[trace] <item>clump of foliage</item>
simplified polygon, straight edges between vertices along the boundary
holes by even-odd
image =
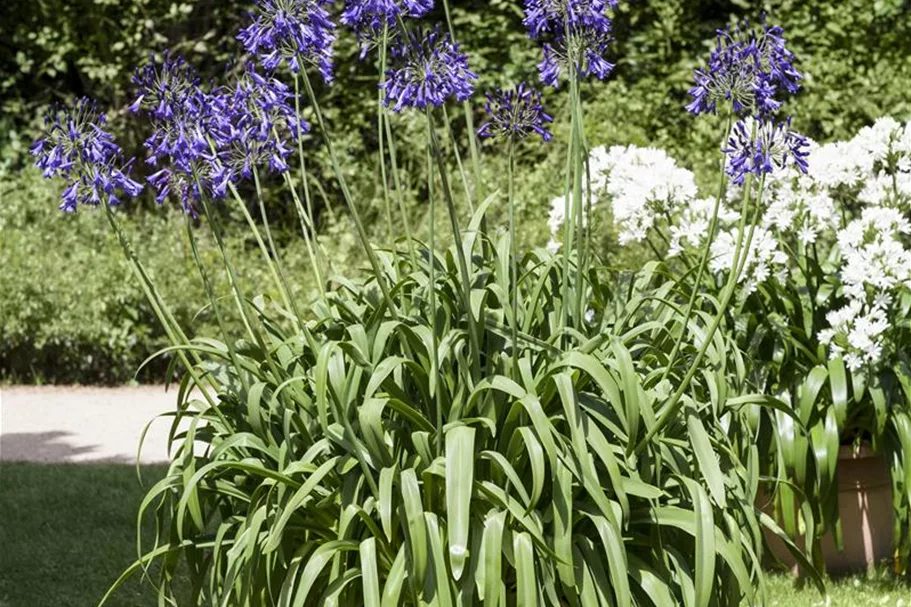
[[[328,85],[337,75],[331,57],[338,33],[328,0],[258,0],[238,38],[253,60],[230,67],[225,85],[203,85],[189,61],[166,52],[136,72],[133,111],[152,124],[144,145],[155,171],[147,180],[159,202],[174,200],[185,213],[187,241],[221,338],[189,336],[137,252],[116,208],[140,193],[128,161],[90,100],[47,114],[45,135],[31,148],[44,175],[65,180],[61,211],[99,207],[170,342],[171,370],[182,373],[172,435],[173,464],[142,505],[140,518],[154,506],[158,525],[151,547],[124,576],[160,561],[159,602],[174,602],[177,566],[187,565],[195,604],[451,605],[477,599],[487,604],[738,605],[763,599],[763,528],[781,538],[812,574],[812,566],[778,525],[755,504],[761,479],[759,452],[741,429],[756,406],[792,414],[779,400],[751,393],[745,361],[723,324],[747,269],[760,199],[753,200],[754,185],[792,167],[805,173],[807,140],[777,115],[783,98],[799,90],[801,77],[780,28],[764,22],[725,30],[691,91],[693,114],[721,114],[730,132],[706,243],[685,270],[661,262],[621,277],[600,262],[592,235],[594,198],[602,187],[646,185],[592,174],[582,84],[587,79],[606,80],[612,71],[615,0],[526,0],[524,25],[544,56],[538,66],[543,83],[569,89],[569,138],[552,247],[522,253],[517,244],[519,155],[528,137],[552,140],[542,95],[524,84],[487,94],[487,123],[477,126],[471,104],[477,78],[443,0],[446,22],[424,27],[430,2],[380,3],[351,0],[342,16],[376,70],[376,114],[384,215],[403,235],[391,248],[374,247],[311,76]],[[368,267],[359,277],[336,274],[316,224],[307,151],[316,130]],[[284,183],[318,291],[309,302],[299,297],[274,235],[262,183],[268,178]],[[404,201],[394,113],[410,112],[422,125],[428,220],[426,239],[417,237]],[[720,227],[725,180],[744,187],[721,295],[699,289]],[[239,212],[262,256],[269,289],[249,292],[225,239],[221,206]],[[478,133],[506,153],[502,188],[486,195]],[[213,237],[227,286],[226,297],[200,256],[198,223]],[[496,230],[486,212],[502,206],[508,228]],[[675,200],[676,192],[661,190],[649,211]],[[225,310],[238,317],[244,337],[233,336]],[[649,218],[633,213],[628,219],[641,234]],[[467,146],[458,146],[455,122],[468,134]],[[437,208],[449,225],[441,245]]]

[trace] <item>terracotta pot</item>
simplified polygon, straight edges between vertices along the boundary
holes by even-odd
[[[840,573],[869,571],[876,565],[893,557],[893,526],[894,520],[892,482],[888,466],[883,456],[875,454],[865,445],[858,450],[844,445],[840,450],[836,475],[838,487],[838,508],[843,530],[844,552],[836,550],[833,532],[828,533],[820,540],[827,571],[831,573]],[[773,555],[797,572],[795,561],[779,538],[767,532],[766,538]]]

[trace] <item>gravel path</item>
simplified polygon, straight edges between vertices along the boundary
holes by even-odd
[[[48,463],[75,462],[113,462],[134,463],[141,434],[147,423],[155,419],[146,436],[141,459],[144,464],[168,461],[166,449],[171,418],[154,419],[159,415],[173,409],[177,393],[173,390],[166,392],[163,386],[150,386],[110,388],[49,386],[45,387],[0,387],[0,461],[24,461]]]

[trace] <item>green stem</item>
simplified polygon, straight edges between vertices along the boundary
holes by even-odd
[[[443,417],[439,386],[438,359],[438,339],[436,323],[436,257],[435,225],[436,209],[436,196],[434,190],[433,172],[429,170],[427,175],[430,223],[428,260],[429,266],[429,298],[431,341],[431,394],[434,400],[436,419],[436,433],[435,440],[438,454],[442,454]],[[428,145],[427,156],[428,168],[432,164],[430,145]]]
[[[463,287],[462,291],[463,303],[467,317],[469,338],[472,350],[472,376],[476,382],[480,375],[480,340],[478,334],[477,327],[471,307],[471,279],[465,253],[457,212],[449,183],[445,166],[429,108],[427,108],[426,114],[432,152],[440,175],[442,190],[447,207],[456,250],[456,256],[459,265]]]
[[[676,340],[661,378],[662,382],[669,376],[680,350],[683,341],[686,336],[689,323],[693,313],[700,286],[707,266],[712,244],[717,230],[718,218],[721,204],[727,184],[727,175],[725,170],[726,158],[724,155],[721,160],[719,185],[709,226],[709,233],[700,258],[695,283],[688,302],[681,331]],[[732,123],[732,116],[729,115],[722,144],[728,138]]]
[[[116,219],[113,212],[108,205],[104,205],[106,217],[117,238],[134,274],[139,280],[144,293],[170,341],[173,345],[178,347],[176,353],[196,386],[199,388],[210,407],[220,416],[222,415],[212,397],[205,388],[201,379],[196,371],[196,367],[190,362],[183,348],[190,345],[187,337],[184,333],[161,297],[157,288],[145,269],[134,249]],[[201,364],[201,359],[193,350],[189,350],[191,356],[197,365]],[[211,387],[217,392],[219,388],[215,380],[207,376]]]
[[[318,103],[309,78],[306,71],[302,70],[299,74],[303,79],[306,92],[315,112],[319,126],[329,154],[331,164],[349,211],[355,224],[358,236],[367,256],[379,288],[382,293],[388,309],[393,317],[398,317],[398,312],[382,273],[377,257],[371,245],[365,228],[337,159],[331,141],[331,137],[326,127],[322,112]]]
[[[469,185],[468,178],[464,168],[458,146],[458,142],[451,124],[445,104],[442,109],[444,121],[452,146],[453,153],[463,185],[470,214],[474,215],[474,205],[472,201],[471,189]]]
[[[191,219],[187,214],[186,221],[186,230],[191,247],[191,251],[202,280],[206,294],[215,315],[217,323],[232,361],[245,392],[249,393],[250,388],[246,376],[239,363],[232,339],[220,310],[215,293],[199,254],[195,234],[192,228]]]
[[[512,332],[512,371],[515,379],[519,380],[519,369],[518,365],[519,355],[518,327],[519,323],[518,312],[518,288],[519,276],[518,272],[516,238],[517,240],[514,186],[515,160],[515,145],[514,138],[510,137],[508,143],[508,186],[507,190],[509,219],[510,247],[510,273],[509,282],[511,286]]]
[[[380,160],[384,190],[384,196],[388,196],[388,191],[386,171],[386,159],[383,147],[384,142],[388,150],[396,196],[396,200],[402,220],[408,247],[409,260],[412,269],[417,269],[417,257],[407,209],[404,200],[403,190],[399,171],[395,144],[389,116],[382,99],[382,93],[380,93],[379,109],[380,115]],[[385,24],[380,49],[380,88],[384,85],[387,62],[388,42],[388,24]]]
[[[473,168],[475,183],[475,198],[478,203],[483,199],[483,185],[481,175],[479,146],[477,140],[476,130],[474,126],[474,120],[470,101],[466,100],[463,104],[463,110],[465,114],[466,124],[469,140],[470,152]],[[457,42],[448,0],[443,0],[443,4],[445,16],[449,33],[453,43]]]
[[[307,226],[307,216],[295,187],[287,171],[284,175],[285,180],[291,192],[293,201],[297,212],[308,255],[318,288],[321,300],[326,301],[326,294],[318,259],[311,236],[315,239],[315,231],[311,225]]]

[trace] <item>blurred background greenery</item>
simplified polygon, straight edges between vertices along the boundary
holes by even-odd
[[[142,157],[143,125],[124,110],[131,100],[130,74],[153,53],[169,47],[183,53],[201,70],[204,80],[216,79],[239,47],[234,37],[250,0],[8,0],[0,4],[0,381],[35,383],[117,383],[132,379],[142,361],[167,343],[100,214],[89,211],[66,217],[56,210],[59,187],[40,178],[27,153],[47,104],[89,94],[108,110],[111,126],[128,152]],[[798,129],[821,142],[848,136],[880,115],[911,116],[911,0],[654,0],[622,3],[616,21],[615,72],[608,83],[588,83],[585,89],[586,125],[591,145],[630,143],[663,147],[702,180],[717,161],[718,127],[710,120],[696,120],[684,111],[692,71],[708,54],[715,30],[738,17],[756,18],[765,10],[773,23],[781,24],[805,74],[804,90],[788,107]],[[401,233],[386,222],[375,137],[377,68],[361,62],[351,34],[341,31],[336,82],[318,92],[358,203],[370,222],[374,242],[388,244]],[[149,197],[126,210],[131,237],[185,328],[203,335],[214,330],[184,232],[187,219],[174,208],[159,208]],[[539,49],[524,36],[521,0],[451,0],[458,36],[484,89],[523,80],[535,81]],[[555,119],[556,140],[548,146],[529,144],[521,152],[518,183],[522,238],[529,247],[546,243],[549,201],[559,193],[567,122],[564,91],[547,91],[546,102]],[[344,214],[317,132],[307,144],[317,196],[321,240],[339,273],[356,273],[363,264],[351,227]],[[418,235],[424,234],[425,133],[421,119],[398,116],[394,129],[406,181],[406,205]],[[282,258],[304,298],[311,296],[313,287],[293,210],[287,207],[277,180],[265,192],[280,232]],[[251,290],[264,290],[267,280],[254,245],[237,214],[225,205],[232,255]],[[488,193],[501,187],[504,159],[495,147],[484,146],[484,180]],[[618,252],[607,229],[601,231],[604,258],[622,264],[634,253]],[[162,381],[166,362],[158,360],[138,373],[141,381]],[[203,243],[203,254],[218,276],[212,243]],[[483,100],[477,96],[473,103],[479,119]],[[459,116],[454,128],[465,128]]]

